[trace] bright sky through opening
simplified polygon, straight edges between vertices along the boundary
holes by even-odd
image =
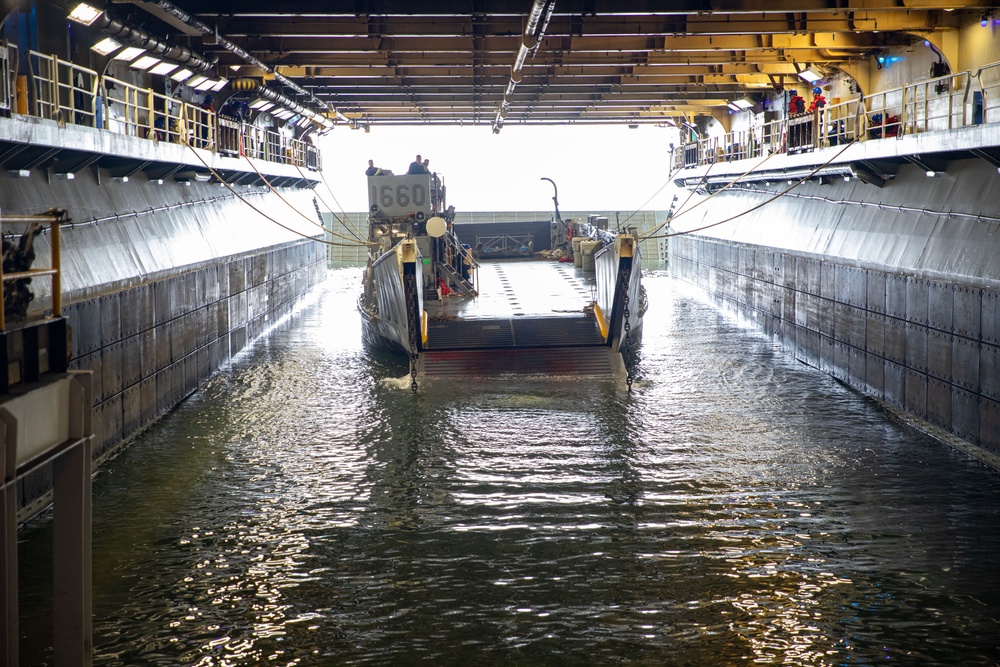
[[[318,141],[323,154],[323,174],[343,209],[349,213],[368,210],[365,172],[369,158],[378,166],[402,175],[417,153],[430,160],[430,169],[441,174],[447,187],[448,202],[459,211],[546,211],[552,209],[553,186],[540,178],[547,177],[557,182],[560,211],[619,211],[625,214],[638,210],[664,210],[669,207],[672,187],[663,187],[669,176],[670,144],[679,142],[676,129],[647,125],[631,128],[619,124],[604,126],[505,126],[498,136],[491,133],[489,126],[463,127],[373,127],[369,133],[339,127]]]

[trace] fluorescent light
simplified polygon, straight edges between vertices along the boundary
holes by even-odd
[[[209,78],[204,78],[206,79],[197,83],[195,79],[187,84],[193,87],[197,90],[204,91],[212,88],[217,82]]]
[[[265,110],[274,106],[274,104],[262,98],[257,98],[254,102],[250,104],[250,108],[255,110],[260,109]]]
[[[812,68],[809,68],[799,73],[798,76],[809,83],[814,83],[822,79],[823,77],[822,73]]]
[[[88,26],[94,23],[104,12],[86,3],[81,2],[72,10],[68,16],[69,20]]]
[[[171,74],[170,77],[172,80],[180,82],[185,80],[193,76],[194,72],[186,68],[185,68]]]
[[[191,86],[196,88],[210,79],[202,75],[199,75],[185,82],[185,85]]]
[[[143,55],[143,56],[134,61],[129,65],[132,67],[141,70],[147,70],[162,61],[160,59],[149,55]]]
[[[744,110],[752,108],[754,106],[754,102],[746,98],[734,100],[731,104],[735,106],[740,110]]]
[[[122,46],[123,45],[110,37],[106,37],[92,46],[91,49],[102,56],[106,56],[108,55]]]
[[[148,71],[149,73],[155,75],[166,75],[179,67],[179,65],[164,61],[158,64]]]
[[[216,92],[219,91],[227,85],[228,85],[229,81],[228,79],[223,78],[216,81],[214,81],[212,87],[211,85],[211,90]]]
[[[132,61],[145,52],[145,49],[131,46],[125,48],[114,56],[114,60],[125,60]]]
[[[733,102],[729,102],[728,104],[727,102],[727,107],[734,112],[738,112],[742,109]]]

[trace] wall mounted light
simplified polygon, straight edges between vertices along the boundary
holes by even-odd
[[[68,16],[69,19],[86,26],[92,25],[104,12],[86,3],[81,2],[77,4]]]
[[[180,65],[164,61],[156,65],[149,70],[149,74],[164,76],[177,69]]]
[[[142,56],[129,64],[130,66],[136,69],[143,70],[148,70],[162,61],[160,59],[147,54]]]
[[[811,84],[817,82],[823,78],[823,74],[814,68],[810,67],[803,71],[798,73],[798,76],[807,82]]]
[[[106,56],[122,47],[122,44],[110,37],[106,37],[92,46],[91,49],[100,55]]]
[[[114,60],[123,60],[132,61],[145,52],[145,49],[137,47],[130,46],[125,48],[113,56]]]

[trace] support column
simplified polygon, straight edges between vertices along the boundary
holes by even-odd
[[[56,667],[88,667],[93,663],[92,612],[91,523],[92,493],[91,488],[92,458],[90,376],[77,375],[70,388],[69,437],[78,443],[55,458],[53,476],[53,515],[54,643]]]
[[[16,421],[7,410],[0,408],[0,482],[2,490],[0,494],[0,517],[2,517],[2,532],[0,532],[0,558],[3,568],[3,576],[0,580],[0,615],[5,629],[0,636],[0,661],[5,665],[17,665],[19,642],[18,607],[17,528],[16,463]]]

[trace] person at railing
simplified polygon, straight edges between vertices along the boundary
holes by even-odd
[[[818,87],[813,87],[813,98],[808,108],[809,113],[822,109],[826,106],[826,99],[822,94],[822,89]]]
[[[209,133],[210,126],[213,122],[213,116],[215,112],[213,104],[213,99],[211,95],[206,95],[201,103],[200,108],[208,113],[202,118],[201,139],[201,147],[206,148],[210,146]]]
[[[365,176],[373,176],[378,175],[381,169],[375,166],[373,160],[369,159],[368,163],[368,167],[365,172]]]
[[[803,97],[799,95],[797,90],[791,89],[789,92],[790,97],[788,111],[789,114],[797,114],[804,113],[806,109],[805,101]]]

